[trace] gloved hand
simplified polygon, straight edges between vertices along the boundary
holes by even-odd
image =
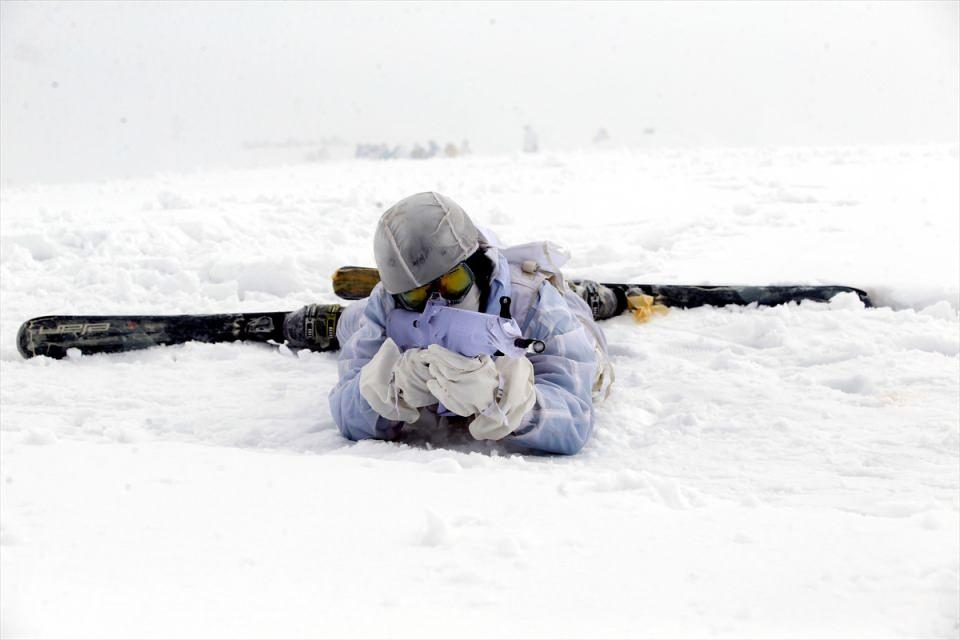
[[[416,363],[420,350],[410,350],[402,354],[393,339],[387,338],[374,356],[360,371],[359,390],[361,395],[379,415],[391,420],[398,420],[410,423],[416,422],[419,417],[418,407],[437,402],[432,397],[429,402],[425,402],[424,394],[429,394],[422,383],[422,366]],[[400,372],[400,383],[396,378]]]
[[[424,351],[418,348],[412,348],[403,352],[400,361],[394,366],[394,381],[406,403],[416,408],[438,404],[438,400],[433,396],[428,387],[428,382],[431,378],[428,365],[423,359]]]
[[[500,378],[491,356],[483,355],[473,358],[460,355],[437,344],[431,344],[421,355],[422,360],[428,364],[431,379],[427,381],[427,386],[432,395],[449,410],[459,415],[467,417],[472,416],[484,410],[494,401]]]
[[[469,431],[474,438],[480,440],[486,439],[498,440],[511,433],[519,427],[523,420],[524,415],[532,409],[536,401],[534,371],[532,363],[525,357],[512,358],[508,357],[497,358],[495,365],[499,376],[502,393],[499,400],[489,406],[478,415],[469,426]]]

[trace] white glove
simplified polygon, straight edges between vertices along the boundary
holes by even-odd
[[[536,401],[534,371],[532,363],[525,357],[500,357],[495,363],[500,379],[502,394],[499,400],[493,403],[478,415],[469,426],[470,433],[477,440],[498,440],[511,433],[519,427],[526,413],[532,409]]]
[[[394,366],[394,382],[404,400],[413,407],[417,408],[437,404],[438,400],[433,396],[428,387],[428,382],[431,378],[428,365],[422,356],[426,353],[418,348],[412,348],[403,352],[400,361]]]
[[[395,378],[395,369],[403,360],[403,355],[392,338],[387,338],[374,356],[360,371],[359,390],[361,395],[379,415],[391,420],[398,420],[410,423],[416,422],[419,417],[419,410],[404,397],[397,385]]]
[[[499,385],[499,375],[492,359],[486,355],[473,358],[463,356],[436,344],[432,344],[421,354],[422,360],[428,364],[431,378],[427,383],[429,391],[449,410],[461,416],[469,417],[481,412],[494,401],[496,391]]]

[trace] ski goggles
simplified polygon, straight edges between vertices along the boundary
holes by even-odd
[[[475,277],[472,271],[465,263],[461,262],[454,268],[433,281],[420,287],[394,295],[395,299],[400,306],[411,311],[418,311],[422,310],[430,296],[434,292],[438,292],[448,303],[455,304],[463,300],[475,282]]]

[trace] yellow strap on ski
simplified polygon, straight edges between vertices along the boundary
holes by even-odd
[[[635,320],[639,323],[644,323],[648,321],[655,315],[664,315],[668,312],[668,308],[662,304],[655,303],[654,297],[646,294],[639,294],[627,296],[627,307],[632,313]]]

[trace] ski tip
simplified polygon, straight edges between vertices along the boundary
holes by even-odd
[[[30,359],[41,355],[56,359],[66,358],[66,348],[61,344],[50,341],[43,331],[44,327],[54,316],[42,316],[27,320],[20,326],[17,336],[17,348],[21,356],[25,359]]]
[[[872,301],[871,297],[866,291],[856,288],[852,288],[853,290],[860,299],[866,308],[870,308],[875,306]]]
[[[31,332],[30,330],[33,320],[28,320],[21,325],[18,331],[17,338],[17,348],[20,354],[25,359],[33,358],[36,354],[31,350]]]

